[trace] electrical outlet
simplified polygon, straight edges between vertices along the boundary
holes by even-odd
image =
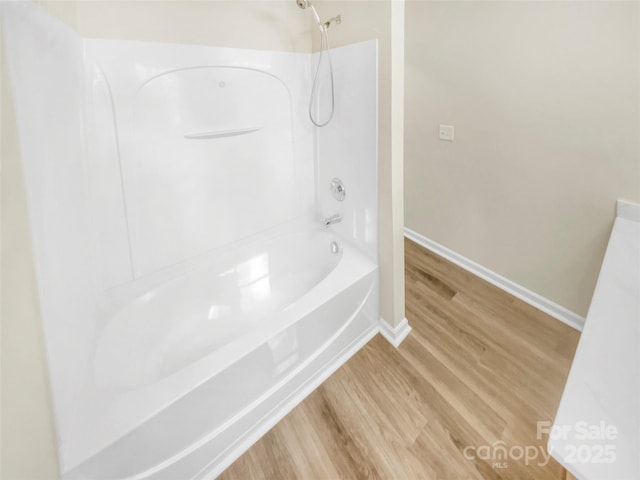
[[[439,128],[439,138],[440,140],[451,141],[451,143],[454,139],[454,127],[449,125],[440,125]]]

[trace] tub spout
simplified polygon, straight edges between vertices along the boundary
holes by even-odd
[[[342,220],[341,216],[339,214],[335,214],[327,218],[325,218],[324,223],[325,227],[329,227],[331,225],[336,223],[340,223]]]

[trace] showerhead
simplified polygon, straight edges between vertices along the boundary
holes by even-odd
[[[302,9],[306,9],[308,6],[311,9],[313,16],[320,31],[323,31],[324,26],[323,25],[315,8],[309,0],[296,0],[296,3],[298,7]]]

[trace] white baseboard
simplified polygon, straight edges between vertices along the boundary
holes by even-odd
[[[395,328],[390,326],[383,318],[380,318],[380,332],[383,337],[388,341],[397,349],[401,343],[412,330],[408,323],[407,319],[405,317]]]
[[[502,276],[443,246],[405,227],[404,233],[407,238],[453,263],[523,301],[542,311],[577,330],[582,331],[585,319],[577,314]]]

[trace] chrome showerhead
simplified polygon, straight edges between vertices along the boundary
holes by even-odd
[[[312,12],[313,16],[320,31],[322,31],[324,27],[315,8],[312,3],[308,0],[296,0],[296,3],[298,7],[302,9],[306,9],[308,6]]]

